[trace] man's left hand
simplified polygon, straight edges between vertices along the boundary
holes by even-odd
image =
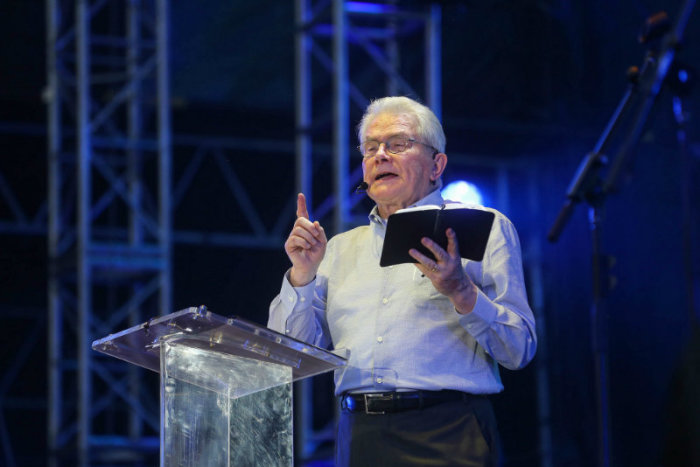
[[[429,278],[436,289],[450,299],[458,313],[466,314],[472,311],[477,299],[477,288],[463,269],[456,235],[453,229],[448,228],[446,232],[448,242],[446,251],[431,239],[424,237],[420,242],[435,256],[436,260],[431,259],[415,249],[409,250],[409,254],[418,261],[417,267],[425,276]]]

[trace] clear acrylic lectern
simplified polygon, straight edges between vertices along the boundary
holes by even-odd
[[[224,318],[202,307],[192,307],[142,324],[92,342],[93,349],[160,373],[161,396],[160,459],[161,467],[293,466],[292,382],[344,366],[346,360],[331,353],[238,318]]]

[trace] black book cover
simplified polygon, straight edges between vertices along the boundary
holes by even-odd
[[[389,216],[380,262],[381,267],[404,263],[418,263],[407,252],[413,247],[430,258],[434,258],[433,254],[421,244],[421,238],[426,237],[430,238],[440,245],[443,249],[447,250],[447,241],[446,230],[449,226],[456,232],[460,255],[464,258],[475,261],[482,261],[493,221],[495,216],[492,212],[479,209],[467,208],[450,204],[441,206],[420,207],[397,212]]]

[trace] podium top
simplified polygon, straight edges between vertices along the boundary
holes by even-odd
[[[292,367],[294,381],[322,373],[345,366],[346,360],[330,352],[284,335],[240,318],[226,318],[216,314],[202,306],[188,308],[165,316],[154,319],[112,335],[96,340],[91,344],[94,350],[104,353],[154,371],[160,372],[160,344],[166,339],[175,341],[179,344],[198,348]]]

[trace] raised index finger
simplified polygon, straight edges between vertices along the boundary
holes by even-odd
[[[307,208],[305,196],[302,192],[298,194],[297,203],[297,209],[296,213],[297,217],[302,217],[308,219],[309,219],[308,209]]]

